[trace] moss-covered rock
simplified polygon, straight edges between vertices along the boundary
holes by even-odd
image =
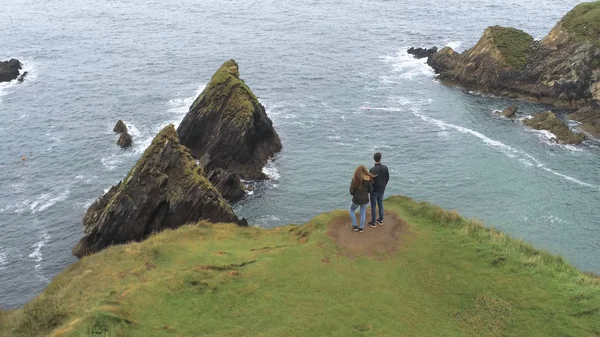
[[[600,46],[600,1],[596,1],[594,2],[587,2],[579,4],[563,17],[563,19],[558,23],[563,26],[571,36],[577,39],[595,44]]]
[[[532,118],[523,120],[524,124],[537,130],[546,130],[554,134],[559,142],[567,144],[579,144],[585,140],[585,135],[572,132],[564,122],[553,113],[548,111],[549,112],[542,112],[535,114]]]
[[[192,105],[177,130],[182,144],[189,148],[193,156],[199,159],[207,172],[219,168],[248,180],[257,180],[268,179],[262,171],[268,160],[281,150],[281,143],[279,137],[266,113],[264,108],[244,81],[240,79],[238,64],[233,60],[229,60],[218,69],[207,86]]]
[[[542,41],[534,41],[530,35],[518,29],[495,26],[487,28],[475,46],[460,54],[446,47],[428,58],[428,64],[433,67],[441,80],[473,90],[492,93],[498,96],[527,99],[564,108],[578,109],[600,102],[600,1],[578,5],[561,19]],[[593,114],[584,114],[591,117],[586,122],[588,126],[600,124],[600,118]],[[590,121],[598,117],[598,121]]]
[[[231,208],[204,175],[202,168],[198,166],[186,147],[181,145],[173,124],[169,125],[159,133],[123,181],[113,187],[90,206],[83,219],[85,230],[85,236],[73,249],[74,256],[81,257],[99,251],[110,245],[142,240],[152,233],[169,228],[174,228],[203,219],[213,222],[233,222],[244,225],[245,220],[239,221]]]
[[[531,52],[534,40],[532,36],[519,29],[498,26],[494,26],[488,28],[484,35],[489,34],[491,45],[495,47],[502,56],[502,57],[507,64],[512,67],[518,69],[522,68],[527,63],[527,59]]]

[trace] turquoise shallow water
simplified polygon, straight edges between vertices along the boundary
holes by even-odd
[[[349,206],[347,186],[357,164],[371,164],[372,152],[381,151],[392,175],[387,194],[403,194],[459,211],[560,255],[585,270],[600,272],[600,180],[598,164],[600,149],[595,140],[574,148],[552,144],[543,133],[530,131],[521,124],[496,117],[493,112],[514,102],[475,94],[438,84],[423,60],[412,59],[403,51],[411,46],[451,45],[461,51],[475,43],[486,26],[497,24],[515,26],[540,39],[578,1],[485,1],[479,2],[451,1],[296,1],[290,4],[273,1],[205,1],[201,4],[187,0],[153,1],[50,1],[14,0],[2,6],[7,15],[0,16],[1,37],[0,59],[19,57],[31,74],[23,85],[0,85],[0,277],[0,307],[20,306],[38,293],[63,268],[74,261],[69,251],[82,235],[81,217],[91,202],[128,172],[160,127],[182,119],[189,105],[221,63],[231,57],[239,61],[242,76],[266,107],[282,139],[284,150],[266,169],[273,178],[234,208],[253,223],[265,227],[304,222],[319,213]],[[119,117],[128,122],[134,138],[134,148],[123,151],[116,146],[112,127]],[[520,118],[547,107],[522,102]]]

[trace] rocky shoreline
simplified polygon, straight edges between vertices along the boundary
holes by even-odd
[[[569,117],[582,123],[581,129],[595,137],[600,137],[600,2],[580,4],[566,14],[542,40],[536,42],[529,34],[517,29],[498,26],[488,27],[475,46],[459,54],[448,46],[428,56],[427,62],[435,71],[438,79],[448,84],[461,86],[468,89],[492,94],[503,97],[524,99],[573,110]]]

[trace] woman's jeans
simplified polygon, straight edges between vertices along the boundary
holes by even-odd
[[[350,210],[350,216],[352,223],[352,224],[355,228],[357,226],[356,222],[356,218],[355,211],[359,206],[360,208],[360,228],[363,228],[366,219],[366,215],[367,205],[369,204],[358,205],[352,202],[351,201]]]

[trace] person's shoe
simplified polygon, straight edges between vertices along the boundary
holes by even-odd
[[[359,231],[359,228],[357,226],[353,226],[352,229],[354,231]]]
[[[359,228],[358,231],[359,233],[363,233],[364,232],[363,228]]]
[[[375,223],[371,221],[367,223],[369,224],[368,225],[373,228],[376,228],[377,226],[377,224],[378,222]]]
[[[383,220],[378,220],[377,223],[378,225],[383,226],[383,222],[384,224]]]

